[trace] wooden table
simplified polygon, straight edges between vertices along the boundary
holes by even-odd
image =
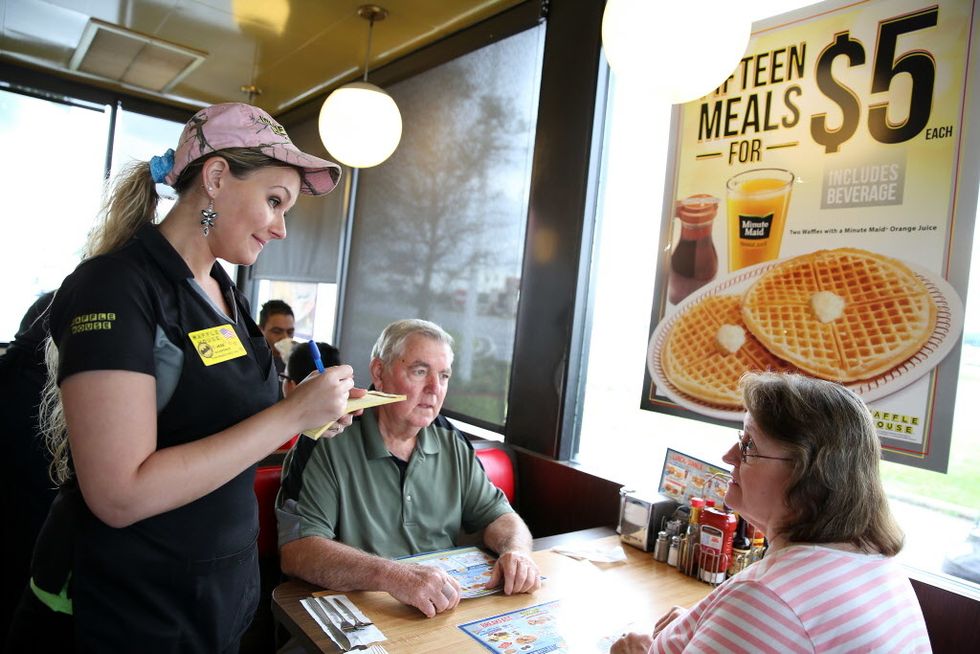
[[[533,555],[545,579],[541,588],[533,595],[494,595],[462,601],[455,609],[428,619],[413,607],[405,605],[383,592],[350,592],[344,593],[378,626],[388,639],[381,643],[390,654],[428,653],[487,652],[480,644],[456,626],[462,624],[557,599],[561,601],[558,617],[562,634],[575,651],[595,652],[603,638],[620,634],[625,630],[651,631],[657,618],[675,605],[690,606],[711,591],[710,586],[683,575],[675,569],[654,560],[652,555],[623,544],[627,562],[609,564],[578,561],[550,550],[536,550]],[[294,579],[278,586],[273,593],[273,614],[311,652],[337,652],[337,648],[298,602],[320,588]],[[605,547],[621,545],[617,535],[590,540]],[[543,539],[543,543],[555,543],[553,539]]]

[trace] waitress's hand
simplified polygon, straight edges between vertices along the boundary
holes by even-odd
[[[354,412],[347,413],[339,418],[323,433],[323,437],[331,438],[343,432],[345,428],[351,425],[354,417],[359,416],[364,413],[362,408]],[[355,399],[363,396],[367,393],[366,389],[354,387],[349,391],[349,399]]]
[[[351,391],[354,387],[353,370],[350,365],[341,365],[328,368],[322,373],[313,372],[305,379],[283,400],[295,413],[297,421],[296,432],[317,428],[329,422],[339,421],[345,427],[350,424],[350,419],[347,415],[346,407]]]

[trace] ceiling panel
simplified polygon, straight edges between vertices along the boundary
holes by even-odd
[[[198,106],[219,102],[248,100],[240,88],[253,80],[263,93],[252,101],[276,115],[308,98],[361,75],[367,43],[368,22],[357,16],[358,0],[0,0],[0,59],[37,66],[68,77],[79,76],[67,68],[90,17],[208,54],[204,61],[166,95],[107,81],[101,85],[136,92],[176,104]],[[388,18],[375,24],[372,45],[372,69],[516,5],[521,0],[393,0],[381,4],[390,12]]]

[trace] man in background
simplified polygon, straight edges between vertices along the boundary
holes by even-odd
[[[272,299],[263,304],[260,311],[258,325],[272,350],[277,373],[282,374],[285,369],[285,360],[288,356],[290,348],[286,348],[285,357],[281,349],[283,345],[277,346],[275,345],[286,338],[291,346],[295,330],[295,323],[293,311],[285,301],[277,299]]]

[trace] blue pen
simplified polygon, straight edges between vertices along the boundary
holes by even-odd
[[[321,355],[317,345],[315,341],[311,339],[308,342],[309,348],[315,365],[319,373],[324,373],[324,367],[322,361]]]

